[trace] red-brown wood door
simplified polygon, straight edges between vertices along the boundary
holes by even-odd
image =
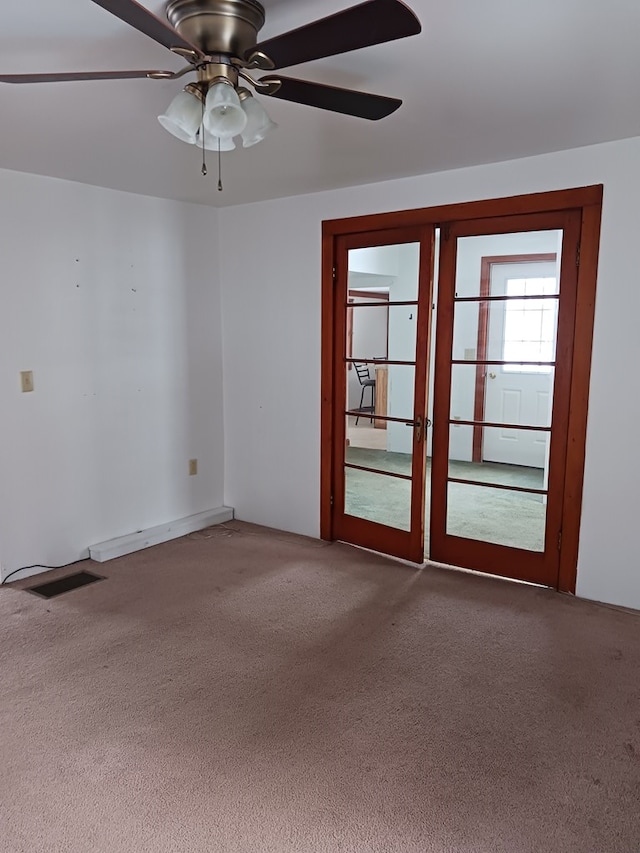
[[[333,437],[331,537],[422,564],[424,557],[425,459],[428,360],[432,301],[434,226],[341,235],[335,245],[333,341]],[[349,291],[385,295],[389,298],[350,298]]]
[[[576,308],[581,211],[556,212],[451,222],[441,232],[438,292],[438,324],[436,344],[431,492],[430,554],[431,560],[551,586],[558,586]],[[482,279],[482,257],[525,255],[534,252],[558,257],[556,267],[542,273],[514,267],[510,271],[496,263],[496,274],[490,283]],[[497,448],[491,462],[478,457],[477,439],[479,432]],[[483,346],[478,351],[479,323],[488,327]],[[478,388],[484,397],[478,406]]]

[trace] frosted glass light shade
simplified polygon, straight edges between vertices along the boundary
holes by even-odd
[[[233,86],[227,83],[219,82],[212,85],[209,89],[206,100],[204,122],[205,129],[210,133],[222,139],[229,138],[241,133],[247,124],[247,116],[241,106],[239,98]]]
[[[247,116],[247,125],[242,133],[243,147],[247,148],[252,146],[263,140],[270,131],[277,128],[277,124],[270,118],[266,111],[258,101],[253,96],[247,96],[242,103],[242,107]]]
[[[182,141],[193,143],[202,120],[202,105],[197,97],[183,90],[174,98],[164,114],[157,117],[160,124],[171,134]]]
[[[208,132],[205,128],[201,127],[198,132],[196,139],[195,144],[200,147],[202,146],[202,137],[201,135],[204,131],[204,145],[205,149],[213,151],[230,151],[235,149],[236,147],[233,137],[219,138]],[[218,149],[218,143],[220,143],[220,147]]]

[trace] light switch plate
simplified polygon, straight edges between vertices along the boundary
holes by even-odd
[[[27,371],[20,371],[21,389],[23,393],[29,392],[33,392],[34,388],[33,379],[33,372],[29,370]]]

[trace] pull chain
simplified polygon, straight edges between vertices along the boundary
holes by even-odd
[[[219,136],[218,139],[218,173],[219,177],[218,184],[218,191],[222,192],[223,190],[222,178],[221,165],[221,141]]]

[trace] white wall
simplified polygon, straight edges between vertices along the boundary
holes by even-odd
[[[520,160],[226,209],[221,216],[225,394],[225,502],[235,507],[240,518],[314,536],[319,534],[321,220],[334,218],[602,183],[605,188],[593,360],[578,587],[579,595],[640,608],[640,572],[637,559],[637,502],[638,464],[633,456],[640,413],[640,396],[625,389],[638,383],[630,372],[640,361],[640,336],[637,331],[640,297],[636,256],[637,200],[640,193],[640,138]]]
[[[3,575],[27,564],[62,564],[85,556],[89,545],[223,504],[223,443],[220,305],[217,270],[218,212],[202,207],[155,199],[0,170],[0,412],[0,559]],[[20,370],[34,370],[34,393],[20,393]],[[199,458],[199,475],[188,477],[188,458]]]

